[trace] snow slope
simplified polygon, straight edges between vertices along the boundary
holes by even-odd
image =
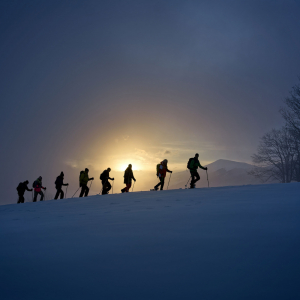
[[[300,299],[299,278],[300,260],[299,256],[300,238],[300,184],[294,183],[187,190],[173,190],[158,192],[142,192],[51,201],[0,206],[0,257],[1,261],[0,276],[1,287],[0,294],[2,300],[27,299],[60,300],[75,299],[173,299],[252,299]]]

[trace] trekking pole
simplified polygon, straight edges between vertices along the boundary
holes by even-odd
[[[208,184],[208,189],[209,187],[209,183],[207,169],[206,171]]]
[[[168,190],[169,185],[172,173],[171,172],[169,179],[167,190]]]
[[[33,189],[32,191],[32,203],[33,201]]]
[[[185,186],[186,189],[187,187],[187,186],[191,178],[191,175],[188,181]]]
[[[112,193],[113,195],[113,191],[114,181],[113,179],[112,189]]]
[[[133,192],[134,188],[135,181],[134,181],[132,189],[132,193]]]
[[[81,187],[79,187],[72,197],[73,198],[80,188]]]
[[[65,198],[67,198],[67,193],[68,187],[67,185],[66,190]]]

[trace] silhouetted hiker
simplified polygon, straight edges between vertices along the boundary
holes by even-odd
[[[33,185],[32,185],[34,189],[34,197],[33,202],[36,202],[37,200],[37,195],[40,194],[41,196],[40,201],[43,201],[44,197],[44,194],[41,189],[42,189],[46,190],[46,187],[43,187],[42,184],[42,178],[41,176],[35,181],[34,181]]]
[[[80,174],[80,182],[81,192],[79,197],[83,197],[84,194],[85,198],[87,196],[89,192],[89,188],[87,186],[88,181],[93,180],[95,179],[93,177],[91,178],[88,177],[89,169],[87,168],[86,167],[85,171],[81,171]]]
[[[168,170],[167,166],[168,160],[166,159],[164,159],[161,163],[157,165],[157,176],[159,177],[160,181],[154,188],[154,190],[158,190],[159,185],[160,186],[160,190],[163,190],[165,178],[166,176],[166,172],[172,173],[172,171]]]
[[[18,192],[19,198],[17,203],[24,203],[25,200],[24,197],[25,190],[30,191],[32,191],[32,189],[28,189],[28,185],[29,181],[27,180],[25,181],[21,183],[20,182],[17,188],[16,188]]]
[[[102,191],[102,195],[108,194],[109,190],[110,192],[111,186],[111,185],[109,181],[107,180],[114,180],[114,178],[110,178],[109,176],[109,172],[112,170],[109,168],[106,170],[104,170],[100,176],[100,180],[102,181],[102,187],[103,185]]]
[[[130,187],[131,187],[132,182],[132,178],[135,182],[137,180],[134,177],[132,169],[132,165],[130,163],[125,171],[124,176],[124,184],[126,184],[126,187],[121,190],[122,193],[127,192],[129,192]]]
[[[190,184],[190,188],[194,188],[195,187],[195,183],[199,180],[200,180],[200,176],[197,171],[198,167],[199,167],[204,170],[207,170],[207,167],[202,167],[198,159],[200,154],[196,153],[194,158],[190,158],[188,162],[187,167],[190,171],[191,177],[192,179]]]
[[[64,193],[62,189],[62,186],[66,186],[70,185],[68,183],[64,184],[63,182],[64,178],[64,174],[62,171],[61,173],[56,179],[55,183],[57,191],[54,199],[57,200],[60,194],[60,199],[63,199],[64,197]]]

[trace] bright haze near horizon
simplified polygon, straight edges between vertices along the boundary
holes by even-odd
[[[0,1],[0,39],[1,159],[1,203],[16,203],[16,187],[20,181],[29,180],[31,184],[40,174],[47,188],[54,190],[54,181],[61,171],[65,171],[65,182],[74,182],[72,189],[77,190],[79,172],[86,167],[90,167],[90,176],[96,179],[94,186],[99,187],[99,174],[109,166],[112,170],[112,178],[132,163],[134,170],[152,172],[155,181],[155,165],[165,158],[169,159],[169,168],[174,171],[185,171],[188,158],[198,152],[203,166],[221,158],[249,163],[261,136],[272,128],[281,126],[283,122],[278,110],[300,74],[300,1],[283,0],[249,1],[72,1]]]

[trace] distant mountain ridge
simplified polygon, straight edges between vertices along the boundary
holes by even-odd
[[[253,166],[250,164],[242,162],[231,161],[231,160],[220,159],[210,164],[206,165],[210,171],[210,172],[214,172],[220,169],[224,169],[227,171],[229,171],[233,169],[239,169],[250,170]]]
[[[262,181],[248,174],[248,173],[253,167],[251,164],[222,159],[220,159],[210,164],[206,165],[208,169],[208,176],[210,187],[229,186],[245,185],[254,184],[262,184]],[[189,170],[181,172],[172,175],[172,181],[169,188],[174,189],[180,188],[184,188],[190,176]],[[200,178],[201,178],[199,182],[197,182],[196,187],[200,188],[203,187],[207,187],[208,185],[206,173],[203,169],[199,169]]]

